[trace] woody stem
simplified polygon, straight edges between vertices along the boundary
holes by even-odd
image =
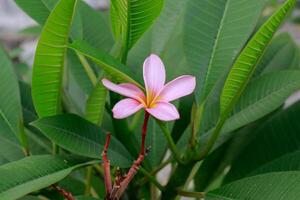
[[[106,137],[106,142],[103,150],[102,155],[103,164],[102,164],[104,171],[104,178],[106,193],[106,197],[109,197],[110,194],[112,189],[111,175],[110,172],[110,162],[107,157],[107,151],[109,146],[111,134],[109,132]]]
[[[115,191],[113,191],[111,195],[111,199],[118,199],[121,197],[128,185],[134,177],[138,170],[141,164],[149,150],[150,149],[145,149],[145,142],[147,130],[147,127],[150,115],[149,114],[146,110],[145,112],[144,123],[143,122],[142,131],[142,136],[141,149],[138,157],[134,162],[130,169],[129,169],[128,173],[124,179],[120,184],[118,189]]]
[[[60,193],[65,199],[70,200],[75,200],[75,199],[71,193],[56,185],[52,185],[52,187]]]

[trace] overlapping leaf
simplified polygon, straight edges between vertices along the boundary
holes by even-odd
[[[122,40],[122,45],[125,51],[128,51],[149,27],[153,22],[159,14],[162,8],[163,4],[163,0],[111,0],[111,11],[112,27],[116,40]]]
[[[1,181],[0,188],[0,200],[9,200],[16,199],[30,193],[46,187],[50,186],[55,183],[66,177],[74,169],[81,166],[83,166],[86,164],[81,162],[75,161],[71,161],[58,157],[47,155],[42,156],[33,156],[29,157],[13,162],[6,164],[0,167],[0,177]]]
[[[128,68],[108,54],[100,50],[94,48],[83,41],[76,41],[70,45],[68,46],[72,49],[85,56],[93,61],[97,64],[105,71],[107,75],[109,75],[114,79],[121,82],[130,82],[140,86],[142,88],[141,84],[140,83],[141,78],[137,78],[137,76]]]
[[[287,109],[281,112],[274,116],[257,128],[257,131],[252,133],[252,138],[244,148],[240,150],[239,156],[237,157],[232,165],[231,169],[226,178],[226,182],[230,182],[250,175],[261,167],[268,164],[273,162],[277,159],[286,155],[299,151],[300,143],[299,135],[300,129],[299,122],[300,104],[298,103]],[[290,164],[289,162],[285,162],[281,164],[286,166],[286,170],[288,170]],[[268,169],[272,172],[272,167]]]
[[[220,98],[220,102],[221,118],[225,118],[230,112],[236,102],[245,88],[251,77],[256,67],[259,60],[262,56],[267,46],[270,42],[274,34],[290,11],[291,11],[295,3],[295,0],[287,0],[262,26],[258,31],[248,43],[237,59],[231,70],[225,82],[223,90]]]
[[[234,60],[252,32],[256,24],[266,1],[264,0],[255,0],[250,3],[246,0],[214,0],[216,1],[206,0],[201,1],[195,0],[190,0],[188,3],[188,7],[186,13],[184,27],[183,25],[185,55],[188,62],[188,72],[194,74],[198,79],[197,83],[196,98],[202,102],[213,89],[222,75],[228,71]]]

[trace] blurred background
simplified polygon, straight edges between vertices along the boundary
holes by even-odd
[[[37,40],[35,36],[38,36],[32,34],[31,30],[29,35],[28,30],[36,27],[37,23],[28,16],[15,4],[14,0],[0,0],[0,44],[4,45],[6,49],[10,51],[13,55],[11,56],[19,56],[19,58],[30,66],[32,63]],[[109,0],[85,0],[89,5],[98,10],[109,9]]]

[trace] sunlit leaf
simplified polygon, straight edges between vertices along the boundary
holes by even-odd
[[[44,26],[36,50],[33,70],[32,89],[33,101],[37,112],[40,117],[55,115],[61,111],[61,97],[62,83],[64,64],[64,59],[70,30],[77,0],[61,0],[59,2],[51,13]]]

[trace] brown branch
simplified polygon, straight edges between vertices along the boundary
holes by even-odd
[[[58,191],[61,195],[65,197],[65,199],[70,200],[75,200],[75,199],[71,193],[72,192],[69,192],[60,187],[56,185],[52,185],[53,188]]]
[[[103,164],[102,164],[104,171],[104,178],[106,193],[106,199],[108,200],[112,190],[112,186],[110,170],[110,162],[107,157],[107,151],[109,146],[111,134],[109,132],[106,137],[106,142],[103,150],[102,155]]]

